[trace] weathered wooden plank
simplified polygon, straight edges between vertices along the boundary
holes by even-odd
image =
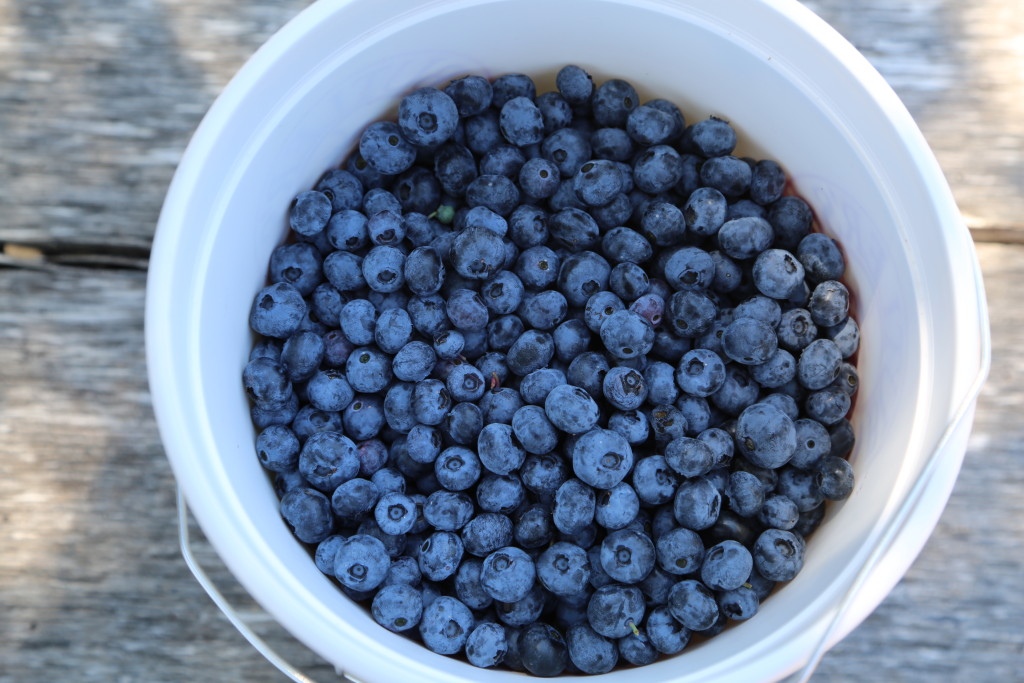
[[[309,3],[305,0],[253,3],[140,0],[126,3],[3,0],[0,4],[0,166],[0,241],[105,253],[111,246],[135,256],[146,256],[166,187],[191,133],[221,88],[265,39]]]
[[[967,222],[970,226],[1024,229],[1024,31],[1024,4],[1016,0],[805,0],[805,4],[830,23],[867,57],[896,91],[914,117],[940,162]]]

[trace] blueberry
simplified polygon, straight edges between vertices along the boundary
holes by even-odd
[[[469,449],[457,446],[452,446],[441,452],[434,461],[435,474],[440,485],[450,491],[463,491],[468,489],[478,481],[482,472],[480,461],[475,452]]]
[[[623,310],[615,312],[606,318],[601,325],[600,332],[601,339],[606,349],[612,356],[622,359],[629,359],[646,354],[653,348],[654,336],[654,330],[643,317],[633,311]]]
[[[797,375],[797,361],[790,352],[782,348],[777,348],[775,352],[763,363],[749,367],[749,371],[752,378],[763,387],[771,389],[782,387],[794,379]]]
[[[825,337],[833,341],[836,345],[844,359],[849,359],[859,349],[860,333],[859,326],[852,317],[847,317],[845,320],[834,326],[824,328],[823,333]]]
[[[342,413],[343,430],[355,440],[364,440],[373,438],[378,435],[385,422],[385,417],[382,402],[378,395],[357,394],[353,401]]]
[[[773,328],[765,322],[749,317],[739,317],[731,322],[725,329],[722,336],[722,350],[730,359],[745,365],[757,365],[765,362],[772,357],[778,346],[778,339]]]
[[[512,428],[509,424],[495,423],[486,425],[479,434],[477,446],[481,463],[487,470],[496,474],[507,475],[518,470],[525,458],[526,453],[516,438]]]
[[[517,410],[512,419],[511,427],[515,436],[526,452],[536,454],[543,454],[551,452],[558,444],[558,433],[545,414],[544,409],[536,405],[526,405]]]
[[[758,520],[764,527],[785,530],[790,530],[795,526],[799,518],[800,513],[795,503],[785,495],[773,494],[767,497],[758,513]]]
[[[502,268],[504,260],[504,249],[502,238],[489,229],[478,227],[470,227],[457,235],[452,244],[450,257],[454,268],[459,275],[468,279],[487,280]]]
[[[465,645],[466,656],[470,663],[481,668],[490,668],[502,663],[505,658],[508,646],[505,627],[493,622],[483,622],[477,624],[470,633]]]
[[[378,500],[374,511],[375,519],[379,527],[386,533],[394,535],[405,534],[411,530],[416,519],[416,508],[413,500],[404,494],[396,492],[388,492]]]
[[[797,364],[797,378],[802,386],[812,390],[822,389],[833,383],[838,377],[842,360],[842,356],[836,344],[828,339],[817,339],[802,349]]]
[[[270,425],[261,431],[256,440],[255,448],[261,464],[268,470],[275,472],[283,472],[293,470],[297,467],[300,447],[299,440],[291,429],[284,425]]]
[[[622,262],[615,266],[611,271],[609,277],[609,285],[612,291],[624,301],[632,302],[647,293],[650,287],[650,280],[645,270],[635,263]]]
[[[553,627],[538,621],[525,627],[522,632],[519,642],[519,651],[523,667],[532,675],[548,677],[557,676],[564,671],[569,661],[567,646],[561,633]]]
[[[548,452],[540,455],[528,455],[520,469],[520,474],[524,486],[533,493],[545,496],[554,494],[557,489],[568,477],[567,470],[560,456],[556,453]]]
[[[356,392],[365,393],[373,393],[382,391],[392,379],[392,362],[390,358],[375,348],[367,346],[354,349],[347,359],[345,369],[345,376],[351,386]]]
[[[498,111],[488,108],[478,114],[468,117],[464,121],[464,143],[475,155],[482,156],[499,145],[506,144],[500,132]]]
[[[803,566],[804,548],[804,542],[790,531],[775,529],[769,529],[761,533],[754,544],[752,554],[755,568],[762,576],[772,581],[788,581],[795,577]]]
[[[564,542],[556,542],[537,557],[536,566],[537,578],[546,589],[557,595],[570,596],[579,594],[587,585],[591,572],[589,559],[585,551],[577,545]]]
[[[633,487],[641,501],[648,505],[660,505],[672,500],[679,482],[679,477],[668,465],[663,456],[659,455],[652,455],[638,459],[632,473]]]
[[[293,200],[289,214],[289,224],[292,230],[303,236],[312,236],[322,231],[326,225],[331,215],[332,206],[331,199],[321,192],[317,191],[306,191],[301,193]]]
[[[434,340],[433,347],[434,351],[438,358],[445,360],[453,360],[460,355],[465,345],[465,339],[462,333],[455,330],[451,330],[440,333]]]
[[[480,508],[487,512],[496,512],[504,514],[510,514],[524,502],[526,495],[525,489],[520,479],[516,475],[504,476],[491,473],[483,476],[477,487],[476,493],[477,503]]]
[[[487,391],[481,399],[479,405],[485,424],[498,423],[506,425],[510,425],[515,412],[524,405],[521,398],[516,390],[509,387],[499,387],[494,389]]]
[[[744,584],[753,567],[753,559],[748,549],[736,541],[732,540],[726,540],[711,547],[706,551],[703,563],[701,567],[701,579],[706,586],[714,590],[734,590]]]
[[[650,413],[651,430],[657,443],[665,444],[674,439],[685,435],[688,428],[687,420],[680,410],[673,406],[668,405],[654,406]]]
[[[666,191],[673,187],[681,179],[683,172],[683,163],[678,151],[667,145],[657,145],[648,148],[639,154],[633,162],[633,179],[637,188],[647,193],[655,195]]]
[[[815,472],[799,470],[791,467],[781,468],[778,477],[775,492],[788,498],[794,502],[800,512],[804,513],[821,506],[824,498],[815,481]]]
[[[413,405],[417,420],[422,424],[431,425],[436,425],[440,423],[451,408],[452,402],[451,395],[440,380],[427,379],[417,382],[414,393]]]
[[[851,397],[841,388],[830,386],[822,390],[809,394],[804,404],[804,409],[807,416],[826,425],[834,425],[844,418],[848,413],[851,407]]]
[[[355,534],[344,541],[336,552],[335,559],[334,575],[345,587],[360,591],[371,591],[382,583],[390,566],[391,562],[384,544],[373,536],[365,534]]]
[[[473,516],[474,508],[472,501],[469,496],[463,493],[443,490],[432,492],[428,497],[423,507],[424,518],[431,527],[440,531],[455,531],[463,528]]]
[[[348,340],[355,346],[364,346],[373,342],[377,315],[375,307],[367,299],[357,299],[347,302],[342,309],[339,325]]]
[[[632,486],[625,482],[621,482],[615,486],[596,495],[595,522],[605,529],[615,530],[624,528],[635,518],[640,508],[640,500]]]
[[[771,223],[775,236],[775,241],[781,248],[789,250],[798,250],[799,243],[809,234],[813,220],[813,216],[809,206],[800,198],[793,196],[783,196],[769,206],[767,219]]]
[[[536,570],[533,560],[522,550],[512,545],[491,552],[483,561],[480,578],[481,584],[485,591],[496,600],[503,602],[515,602],[524,598],[533,586],[536,576]]]
[[[370,124],[362,134],[359,144],[359,151],[362,158],[373,168],[383,174],[394,175],[406,170],[414,163],[416,155],[415,147],[403,136],[402,131],[397,124],[385,121]]]
[[[558,188],[561,179],[558,167],[552,161],[539,157],[526,161],[520,169],[518,176],[519,186],[527,196],[536,199],[545,199],[552,196]]]
[[[770,205],[781,197],[786,183],[786,175],[777,162],[767,159],[758,161],[753,167],[750,188],[750,198],[759,205]]]
[[[551,512],[547,507],[534,503],[522,511],[516,518],[513,531],[515,542],[522,547],[529,549],[542,547],[549,543],[554,533]]]
[[[597,424],[599,413],[598,406],[587,391],[581,388],[565,384],[552,389],[545,400],[544,406],[547,417],[554,426],[564,432],[571,434],[581,434],[591,429]]]
[[[628,584],[637,583],[648,575],[654,567],[656,559],[655,545],[646,534],[632,529],[620,529],[609,533],[602,542],[600,557],[602,567],[613,580]]]
[[[328,171],[322,176],[315,189],[325,195],[331,201],[331,210],[336,213],[344,210],[357,208],[361,206],[364,189],[361,181],[354,175],[346,170],[338,169],[333,169]]]
[[[596,497],[593,489],[578,479],[569,479],[558,488],[555,494],[552,512],[552,519],[555,527],[561,532],[571,534],[579,531],[593,521],[596,508]]]
[[[539,108],[530,97],[519,96],[511,99],[501,106],[499,124],[503,136],[513,145],[522,146],[538,143],[544,138],[544,119]]]
[[[255,297],[250,311],[249,324],[253,331],[260,335],[282,339],[288,338],[297,331],[307,310],[307,306],[300,292],[291,284],[280,282],[262,288]]]
[[[666,318],[673,332],[680,337],[692,338],[699,336],[710,328],[715,319],[717,309],[715,304],[707,295],[696,291],[687,290],[675,292],[669,299]]]
[[[684,206],[682,213],[685,218],[685,225],[688,230],[698,235],[707,236],[715,235],[724,224],[727,219],[727,200],[721,192],[713,187],[700,187],[691,193]]]
[[[293,389],[285,368],[282,364],[267,358],[258,358],[249,362],[243,370],[243,385],[248,396],[255,404],[267,408],[278,408],[284,406],[291,398]]]
[[[852,491],[854,484],[854,473],[851,465],[844,459],[829,455],[824,457],[818,462],[815,475],[815,482],[823,497],[828,500],[842,500],[848,497]]]
[[[556,86],[561,94],[570,105],[577,106],[587,103],[594,91],[594,84],[590,75],[582,68],[575,65],[568,65],[561,68],[556,76]]]
[[[685,478],[691,478],[705,475],[718,464],[715,452],[704,442],[698,439],[684,436],[671,440],[665,447],[664,457],[667,464],[674,470]]]
[[[432,581],[440,581],[453,575],[456,570],[463,555],[463,544],[458,535],[450,531],[438,531],[430,535],[421,545],[418,557],[419,566],[423,576]]]
[[[675,380],[680,388],[689,395],[705,397],[710,396],[723,386],[726,380],[726,368],[718,354],[703,348],[687,351],[680,360],[675,373]]]
[[[485,207],[502,217],[508,217],[519,202],[519,191],[513,182],[509,178],[499,175],[480,175],[469,184],[466,191],[466,203],[471,208],[480,206]]]
[[[771,246],[774,236],[771,225],[767,220],[756,217],[743,217],[726,221],[718,232],[718,239],[720,248],[727,256],[737,259],[746,259],[754,257],[758,254]]]
[[[794,308],[783,313],[780,321],[777,326],[778,342],[780,346],[792,352],[800,351],[817,338],[818,334],[818,329],[813,320],[810,312],[802,308]]]
[[[331,498],[331,508],[336,516],[342,520],[356,520],[374,508],[380,496],[380,491],[376,484],[366,479],[360,478],[353,478],[339,485],[334,491]]]
[[[698,631],[710,628],[718,618],[719,614],[718,606],[713,595],[705,585],[695,580],[682,580],[674,586],[669,595],[667,606],[672,616],[685,627],[691,630]]]
[[[795,289],[803,284],[805,276],[804,268],[800,261],[791,253],[782,249],[767,249],[756,257],[752,272],[754,284],[762,294],[777,299],[787,299]]]
[[[375,621],[389,630],[395,632],[401,632],[416,627],[420,622],[423,611],[423,603],[420,590],[409,585],[402,584],[384,585],[375,595],[372,602],[371,613]]]
[[[317,410],[329,412],[336,412],[341,411],[348,407],[356,394],[342,372],[335,369],[328,369],[316,373],[309,381],[306,388],[307,396],[310,404]]]
[[[292,285],[304,296],[310,295],[323,279],[322,268],[322,258],[318,249],[312,244],[304,242],[296,242],[276,247],[271,255],[269,267],[270,281],[275,282],[284,282]]]
[[[319,432],[330,431],[341,431],[343,427],[343,421],[341,415],[335,412],[327,412],[316,410],[312,405],[307,405],[297,411],[291,424],[293,430],[302,443],[311,435]]]
[[[830,327],[838,325],[847,317],[849,306],[849,293],[847,289],[842,283],[832,280],[827,280],[819,283],[813,290],[807,307],[815,324],[824,327]]]
[[[721,508],[721,493],[704,477],[699,477],[682,482],[676,490],[673,501],[673,509],[676,520],[684,527],[695,531],[699,531],[711,527],[718,518]]]
[[[455,131],[459,118],[459,113],[455,101],[447,94],[435,88],[425,87],[416,90],[403,98],[400,103],[398,114],[398,125],[405,138],[414,145],[425,147],[437,146],[447,141]]]
[[[754,517],[760,510],[765,500],[765,492],[758,477],[747,471],[735,471],[730,474],[726,490],[726,494],[728,498],[728,508],[742,517]]]
[[[713,116],[696,123],[686,131],[686,140],[697,152],[706,157],[716,157],[730,154],[735,147],[737,140],[736,133],[728,121]]]
[[[614,668],[618,660],[618,651],[615,642],[600,635],[585,623],[579,623],[568,628],[566,632],[566,639],[569,657],[575,667],[585,674],[600,674],[609,672]]]
[[[545,133],[549,134],[554,131],[568,126],[572,123],[573,115],[572,107],[566,99],[558,92],[550,91],[539,95],[536,99],[536,104],[542,115]]]
[[[648,638],[641,631],[637,634],[631,633],[618,639],[616,643],[619,654],[628,663],[638,666],[644,666],[655,662],[659,656],[659,652],[653,646]]]
[[[380,349],[386,353],[393,354],[397,353],[410,341],[413,331],[412,321],[408,313],[404,309],[396,308],[382,312],[376,322],[373,340]]]
[[[678,134],[678,121],[669,113],[649,104],[645,104],[635,109],[629,113],[626,123],[626,130],[630,137],[638,143],[645,146],[654,145],[668,142],[674,134]]]
[[[490,82],[481,76],[473,75],[468,75],[452,81],[444,88],[444,92],[450,97],[457,106],[458,116],[465,118],[476,115],[484,111],[490,105],[492,97],[492,87]]]
[[[463,363],[455,366],[446,379],[446,385],[449,393],[454,401],[477,401],[483,396],[487,383],[487,379],[479,369],[472,365]]]
[[[351,439],[339,432],[330,431],[317,433],[307,438],[299,454],[298,469],[309,483],[319,490],[330,493],[342,483],[358,475],[360,465],[355,446]]]
[[[646,237],[628,227],[616,227],[604,233],[601,243],[602,252],[608,260],[618,263],[622,262],[643,263],[650,259],[653,254],[652,246]]]
[[[285,493],[281,498],[279,508],[282,517],[293,534],[302,542],[313,544],[321,542],[331,534],[334,522],[331,512],[331,506],[327,497],[319,491],[303,486],[296,486]]]
[[[609,489],[621,482],[633,465],[633,455],[631,447],[624,437],[613,431],[599,428],[588,431],[577,439],[572,451],[573,468],[577,477],[594,488]]]
[[[648,387],[643,375],[635,370],[622,366],[609,369],[603,380],[603,394],[606,400],[614,407],[620,410],[634,410],[640,407],[648,395]]]
[[[473,615],[469,608],[457,599],[449,596],[441,595],[424,607],[419,629],[424,645],[433,652],[450,655],[460,652],[464,647],[475,622]]]
[[[397,246],[405,237],[405,231],[402,218],[398,213],[388,210],[383,210],[369,217],[366,227],[369,240],[375,245]]]
[[[679,389],[674,379],[675,371],[673,367],[667,363],[656,361],[650,363],[644,369],[642,375],[645,388],[645,401],[656,405],[673,404],[679,396]]]
[[[614,197],[623,191],[625,182],[619,167],[612,161],[597,159],[585,162],[573,179],[573,188],[578,199],[584,204],[590,207],[598,207],[606,205],[611,202]]]
[[[594,631],[607,638],[620,638],[632,633],[634,628],[641,624],[645,611],[645,602],[643,594],[638,587],[612,583],[596,589],[590,600],[587,611],[589,624]]]
[[[639,106],[639,99],[635,89],[626,81],[619,79],[611,79],[604,82],[594,90],[591,100],[591,105],[593,109],[593,117],[598,125],[606,127],[612,126],[621,127],[625,126],[631,112]]]
[[[323,262],[323,269],[325,277],[335,288],[342,292],[346,292],[360,289],[367,284],[362,271],[363,258],[355,254],[345,251],[335,251],[328,255]]]
[[[464,445],[475,444],[479,433],[483,426],[483,419],[480,409],[474,404],[466,402],[459,402],[444,417],[440,427],[451,441],[457,444]]]
[[[652,646],[661,653],[668,654],[675,654],[683,650],[690,641],[691,632],[674,618],[668,606],[660,605],[651,611],[647,618],[645,625],[645,632]]]
[[[733,310],[733,320],[743,317],[754,318],[774,328],[781,320],[781,306],[776,300],[760,295],[754,295],[737,304]]]

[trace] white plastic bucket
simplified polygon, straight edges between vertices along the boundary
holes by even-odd
[[[253,452],[254,433],[240,379],[252,341],[246,322],[251,299],[265,279],[269,253],[284,237],[288,202],[348,154],[365,124],[394,112],[399,96],[420,85],[438,85],[464,73],[524,72],[550,90],[556,69],[569,62],[585,67],[599,80],[618,76],[630,80],[644,97],[662,97],[678,103],[691,122],[713,113],[730,119],[742,139],[741,153],[779,159],[827,232],[843,244],[863,338],[858,366],[862,382],[852,420],[859,438],[851,459],[859,482],[849,500],[831,507],[827,521],[809,541],[804,571],[765,601],[758,615],[709,641],[642,669],[645,681],[771,680],[796,670],[815,648],[846,588],[930,461],[934,465],[909,518],[831,634],[833,644],[873,610],[905,572],[929,536],[948,498],[964,454],[978,382],[987,369],[987,319],[975,251],[945,181],[921,134],[893,92],[853,47],[796,1],[610,0],[439,0],[416,3],[392,0],[320,0],[280,31],[245,65],[210,110],[187,149],[167,196],[152,252],[146,319],[150,383],[161,434],[174,472],[200,525],[234,575],[283,626],[320,655],[362,681],[460,681],[480,683],[521,680],[521,674],[477,669],[457,659],[440,656],[382,628],[324,577],[281,522],[274,493]],[[637,673],[620,669],[605,678],[625,682]],[[928,461],[945,433],[942,451]]]

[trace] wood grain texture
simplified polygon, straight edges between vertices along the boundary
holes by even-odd
[[[0,311],[0,681],[284,681],[227,623],[191,577],[178,552],[173,479],[153,421],[145,373],[142,330],[146,259],[163,195],[190,134],[220,89],[253,51],[308,2],[157,0],[0,0],[0,291],[4,296]],[[951,502],[919,560],[880,608],[826,658],[814,680],[849,683],[865,681],[1024,681],[1024,594],[1016,587],[1024,554],[1024,428],[1019,416],[1024,400],[1024,313],[1018,305],[1024,247],[992,244],[980,248],[993,321],[994,369],[979,405],[974,436]],[[985,239],[1017,241],[1024,205],[1024,10],[1017,0],[808,0],[808,4],[860,48],[895,88],[926,134],[968,219]],[[241,589],[206,543],[194,543],[201,562],[256,631],[294,662],[323,682],[336,680],[332,668],[284,633]]]

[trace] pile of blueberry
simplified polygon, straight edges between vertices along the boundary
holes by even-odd
[[[407,635],[435,652],[542,676],[607,672],[620,663],[645,665],[753,616],[777,583],[791,580],[802,567],[806,537],[822,521],[825,500],[845,499],[854,486],[847,459],[855,439],[847,416],[859,379],[851,362],[860,341],[843,278],[845,259],[833,239],[812,230],[812,211],[799,197],[784,195],[787,179],[777,162],[735,157],[736,133],[727,121],[712,117],[687,125],[679,108],[660,98],[642,104],[630,83],[613,78],[597,86],[579,66],[559,70],[556,90],[537,95],[535,83],[523,74],[458,78],[442,89],[421,88],[401,99],[397,120],[372,123],[342,169],[328,170],[313,190],[298,194],[289,211],[291,238],[270,257],[270,284],[255,296],[249,320],[258,337],[243,375],[263,467],[274,473],[281,515],[296,537],[313,550],[315,563],[384,628]]]

